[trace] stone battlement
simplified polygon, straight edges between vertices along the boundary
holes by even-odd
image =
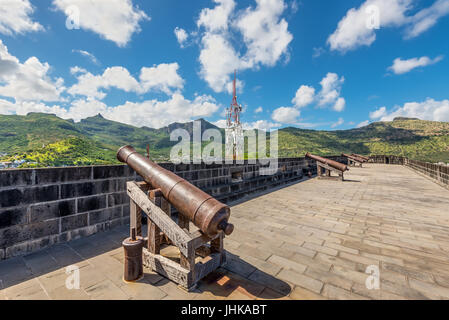
[[[129,200],[126,193],[126,181],[142,180],[135,172],[125,165],[73,167],[56,168],[0,170],[0,260],[28,253],[59,243],[87,236],[122,225],[129,223]],[[184,178],[221,201],[229,204],[248,196],[302,180],[310,171],[314,176],[316,172],[315,161],[304,158],[278,159],[278,167],[272,175],[262,175],[261,171],[268,167],[257,163],[253,164],[247,161],[239,165],[223,164],[181,164],[161,163],[160,165]],[[444,187],[449,188],[449,167],[411,160],[401,157],[380,155],[371,157],[371,162],[378,163],[404,165],[427,176]],[[347,163],[347,158],[335,156],[329,158],[343,163]]]
[[[64,242],[83,237],[121,225],[129,223],[129,200],[126,194],[126,181],[141,180],[127,165],[72,167],[57,168],[0,170],[0,260],[35,251],[57,243]],[[315,161],[303,158],[278,159],[278,168],[273,175],[261,175],[261,169],[267,169],[263,165],[246,161],[241,165],[219,164],[181,164],[161,163],[160,165],[184,178],[203,190],[225,203],[233,202],[254,193],[265,191],[279,186],[301,180],[310,170],[314,175],[316,171]],[[345,162],[344,157],[331,157],[335,160]]]

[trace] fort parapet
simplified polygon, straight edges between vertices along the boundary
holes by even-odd
[[[59,243],[83,237],[129,223],[129,200],[125,191],[127,181],[142,180],[127,166],[118,165],[114,166],[102,166],[6,170],[0,170],[0,260],[28,253]],[[278,159],[278,167],[272,175],[260,175],[265,166],[259,163],[253,164],[246,162],[240,165],[218,164],[209,165],[203,164],[180,164],[162,163],[161,166],[175,173],[225,203],[229,204],[253,194],[258,193],[299,181],[309,174],[316,175],[316,165],[314,160],[302,158]],[[404,165],[425,175],[449,189],[448,167],[391,156],[372,156],[370,162]],[[340,156],[327,158],[343,163],[348,163],[346,158]]]

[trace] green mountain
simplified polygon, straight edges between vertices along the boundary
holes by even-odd
[[[343,153],[355,153],[367,155],[374,154],[384,154],[404,156],[414,159],[433,162],[449,162],[449,123],[445,122],[424,121],[416,119],[397,118],[390,122],[376,122],[361,128],[348,130],[330,131],[324,131],[304,130],[296,128],[288,128],[280,130],[279,137],[279,153],[281,157],[288,157],[300,155],[310,152],[323,155],[333,155]]]
[[[120,146],[131,144],[144,154],[149,143],[151,159],[160,161],[169,159],[170,148],[178,142],[171,142],[169,133],[178,128],[186,129],[191,134],[193,130],[193,123],[175,123],[160,129],[144,127],[140,128],[108,120],[99,115],[81,121],[77,123],[71,120],[64,120],[49,114],[31,113],[26,116],[11,115],[7,116],[0,115],[0,161],[6,162],[18,160],[25,160],[23,167],[36,166],[86,165],[116,163],[115,154]],[[434,162],[449,162],[449,123],[443,122],[422,121],[417,119],[398,118],[391,122],[377,122],[358,129],[331,131],[306,130],[292,127],[279,130],[279,157],[293,157],[302,156],[307,152],[323,155],[333,155],[342,153],[377,154],[388,154],[405,156],[415,159]],[[201,118],[202,131],[216,127]]]

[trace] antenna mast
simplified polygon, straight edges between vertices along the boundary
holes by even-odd
[[[233,90],[233,96],[232,101],[230,106],[227,110],[227,117],[226,140],[226,158],[235,160],[243,158],[243,131],[242,126],[240,120],[240,114],[242,111],[242,106],[238,104],[237,97],[237,93],[236,86],[237,82],[236,75],[236,70],[234,71]]]

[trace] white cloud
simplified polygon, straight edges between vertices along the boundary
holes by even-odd
[[[294,37],[288,32],[288,24],[281,16],[286,8],[283,0],[256,0],[256,7],[251,7],[235,12],[235,0],[213,0],[217,5],[213,8],[206,8],[201,11],[197,24],[200,31],[200,55],[199,59],[201,66],[200,75],[215,92],[229,91],[230,77],[234,70],[256,69],[262,66],[274,66],[283,56],[287,56],[288,45]],[[239,50],[235,49],[233,43],[237,37],[243,37],[243,45],[239,42]],[[247,50],[242,55],[240,48]]]
[[[84,50],[75,50],[75,49],[71,51],[77,53],[78,53],[85,57],[86,57],[93,63],[97,65],[99,65],[100,64],[97,58],[92,54]]]
[[[297,91],[295,97],[296,98],[293,98],[292,102],[296,107],[301,108],[306,106],[312,103],[315,97],[315,90],[313,87],[302,85]]]
[[[344,124],[344,119],[340,117],[337,122],[336,122],[331,125],[331,128],[335,128],[340,126]]]
[[[237,93],[239,93],[243,92],[243,89],[245,85],[244,81],[237,79],[236,84],[236,89]],[[233,81],[226,83],[226,90],[229,94],[233,94]]]
[[[369,125],[369,121],[367,120],[365,121],[364,121],[360,123],[355,127],[359,128],[364,127],[368,125]]]
[[[215,113],[219,108],[215,100],[210,96],[204,95],[198,96],[193,100],[189,100],[185,98],[180,94],[177,93],[172,95],[170,99],[165,101],[154,100],[150,100],[142,102],[127,102],[121,106],[109,107],[99,100],[87,100],[81,99],[73,101],[67,109],[58,105],[50,106],[40,103],[23,101],[15,104],[5,100],[0,99],[0,113],[5,114],[14,114],[25,115],[31,112],[36,112],[51,113],[65,119],[73,119],[76,121],[99,114],[100,113],[106,118],[112,120],[136,126],[146,126],[154,128],[160,128],[174,122],[187,122],[202,117],[208,117]]]
[[[183,89],[184,81],[178,73],[179,67],[178,63],[172,63],[168,64],[160,64],[156,66],[149,68],[142,68],[141,72],[140,77],[142,88],[144,92],[148,92],[150,90],[156,90],[161,91],[167,94],[171,94],[173,89],[179,90]]]
[[[113,67],[107,68],[102,75],[98,75],[96,76],[90,73],[82,73],[77,76],[78,82],[68,89],[68,93],[74,96],[77,95],[85,96],[92,100],[93,99],[102,99],[106,97],[106,93],[100,89],[116,88],[128,92],[140,92],[140,85],[136,79],[130,75],[129,71],[125,67]]]
[[[328,105],[332,104],[335,111],[343,111],[346,103],[344,99],[340,97],[342,86],[345,80],[345,77],[340,77],[335,73],[328,73],[322,80],[320,83],[322,88],[317,97],[318,99],[318,105],[322,107]]]
[[[431,6],[420,11],[415,15],[411,19],[411,24],[406,31],[406,38],[413,38],[418,36],[426,31],[435,25],[441,17],[449,14],[449,0],[437,0]]]
[[[295,108],[289,107],[281,107],[279,108],[274,110],[272,114],[272,119],[277,122],[288,124],[294,124],[298,122],[298,119],[297,119],[300,115],[301,114],[299,110]]]
[[[283,0],[256,0],[257,5],[256,8],[248,8],[237,18],[237,26],[240,30],[243,36],[244,41],[247,46],[247,52],[243,59],[243,61],[252,67],[259,64],[270,66],[274,66],[283,54],[285,54],[288,46],[293,38],[292,34],[288,31],[288,24],[285,19],[281,18],[286,6]]]
[[[154,128],[160,128],[174,122],[187,122],[202,117],[208,117],[219,110],[219,106],[211,96],[204,95],[198,96],[192,101],[185,98],[180,94],[174,93],[170,99],[165,101],[151,100],[140,103],[128,102],[121,106],[110,108],[103,115],[109,119],[137,126],[148,126]]]
[[[345,99],[341,97],[339,97],[335,103],[333,107],[333,110],[337,112],[341,112],[345,109],[346,103]]]
[[[263,108],[261,106],[259,107],[255,110],[255,112],[256,114],[261,113],[263,112]]]
[[[376,29],[366,27],[372,13],[369,8],[377,8],[380,15],[380,28],[403,25],[406,21],[405,13],[410,9],[412,0],[367,0],[358,8],[353,8],[349,10],[344,18],[339,22],[336,30],[328,39],[331,50],[346,51],[362,46],[369,46],[376,40]]]
[[[321,55],[325,53],[325,49],[321,47],[316,48],[315,46],[313,49],[313,52],[312,56],[313,58],[317,58],[321,56]]]
[[[199,59],[201,66],[200,75],[215,92],[222,92],[228,89],[228,85],[231,83],[230,76],[234,71],[240,67],[240,61],[238,56],[231,44],[226,39],[224,36],[216,34],[207,33],[202,39],[202,47]]]
[[[247,123],[243,123],[243,129],[246,130],[252,130],[256,129],[258,130],[269,131],[272,129],[279,128],[281,125],[282,124],[270,122],[266,120],[258,120],[258,121]]]
[[[184,29],[177,27],[176,27],[174,31],[176,37],[178,42],[182,49],[183,48],[184,48],[186,42],[188,38],[188,34],[187,33]]]
[[[226,128],[227,126],[227,120],[222,119],[214,122],[211,123],[214,125],[220,128]]]
[[[449,122],[449,100],[436,101],[436,100],[429,98],[422,102],[410,102],[406,103],[402,106],[396,106],[391,112],[387,112],[387,114],[382,116],[381,121],[390,121],[397,117],[402,117],[417,118],[423,120],[438,121],[442,121]]]
[[[126,68],[118,66],[107,68],[102,75],[94,75],[82,69],[75,67],[71,69],[72,73],[77,74],[78,83],[69,88],[68,93],[74,96],[77,95],[85,96],[89,99],[105,99],[106,93],[100,89],[107,89],[114,88],[122,90],[126,92],[132,92],[142,94],[150,91],[150,90],[163,92],[167,94],[172,94],[173,89],[178,90],[183,89],[184,81],[178,74],[179,65],[175,62],[170,64],[161,64],[150,68],[142,67],[140,75],[140,82],[133,77]]]
[[[2,0],[0,3],[0,33],[7,35],[19,34],[23,34],[27,32],[34,32],[44,30],[44,28],[38,22],[34,22],[30,16],[34,13],[34,8],[28,0]]]
[[[303,108],[316,101],[318,107],[332,107],[333,110],[337,112],[342,112],[346,106],[346,100],[341,95],[342,86],[345,80],[343,76],[339,78],[338,74],[330,72],[320,81],[321,89],[317,94],[314,87],[303,85],[298,89],[295,96],[292,101],[292,102],[296,108]]]
[[[444,16],[449,14],[449,0],[436,0],[430,7],[422,9],[412,16],[408,15],[409,12],[418,1],[416,0],[367,0],[358,8],[352,8],[347,13],[339,22],[336,30],[329,37],[327,42],[331,49],[343,52],[355,49],[362,46],[370,46],[376,39],[376,30],[380,28],[395,27],[405,27],[405,38],[407,39],[415,37],[426,31],[436,24],[439,19]],[[374,26],[369,24],[376,20],[377,13],[378,15],[379,28],[372,27]]]
[[[72,75],[87,73],[89,72],[87,70],[83,68],[78,66],[75,66],[70,68],[70,72]]]
[[[228,29],[228,23],[229,17],[235,7],[235,0],[213,0],[217,5],[214,9],[207,8],[203,9],[200,14],[197,24],[198,27],[205,27],[207,31],[211,32],[215,32],[224,30]]]
[[[79,9],[79,26],[83,29],[95,32],[105,39],[115,42],[118,46],[123,47],[129,42],[133,34],[141,31],[139,22],[151,19],[143,11],[133,5],[132,0],[98,0],[94,1],[76,0],[53,0],[53,6],[68,15],[69,11],[65,11],[73,5]]]
[[[59,101],[61,93],[65,90],[62,78],[52,79],[49,75],[50,67],[48,63],[41,63],[37,57],[31,57],[22,64],[17,58],[9,53],[7,48],[0,39],[0,96],[10,97],[18,101]]]
[[[425,56],[424,57],[418,58],[413,58],[405,60],[403,60],[400,58],[396,58],[393,63],[393,65],[388,68],[388,69],[392,71],[396,74],[402,74],[407,73],[414,69],[419,67],[423,67],[435,64],[442,60],[444,56],[439,56],[433,59],[428,58],[430,57]]]
[[[382,107],[377,110],[373,111],[375,112],[370,112],[369,116],[371,120],[379,119],[386,115],[386,107]]]

